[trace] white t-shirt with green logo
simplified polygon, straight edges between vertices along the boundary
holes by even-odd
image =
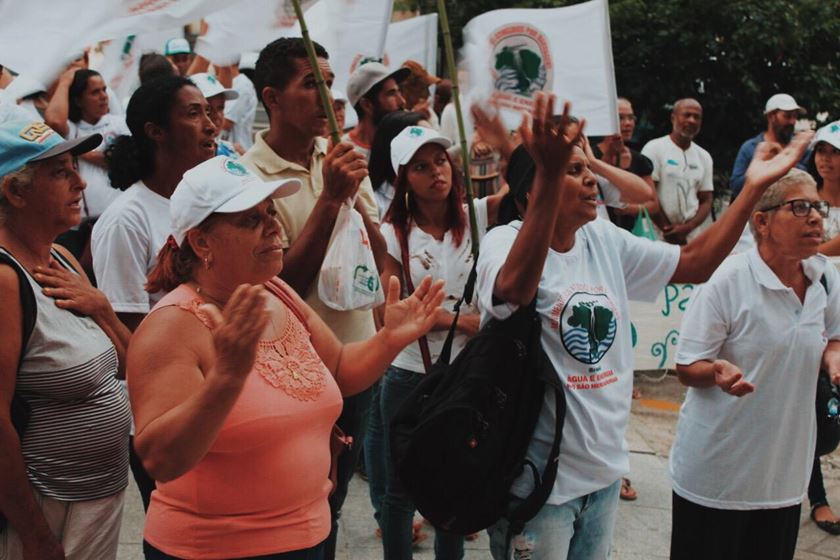
[[[594,220],[578,230],[574,247],[564,254],[549,249],[538,290],[537,309],[542,318],[542,344],[566,389],[567,409],[560,454],[558,475],[548,503],[557,505],[607,487],[629,471],[628,451],[624,437],[629,418],[633,378],[633,360],[629,300],[653,301],[668,282],[676,269],[680,253],[679,247],[636,237],[605,220]],[[517,308],[508,304],[493,305],[492,294],[496,278],[518,234],[521,221],[489,231],[481,245],[476,289],[483,323],[491,317],[505,319]],[[554,438],[555,410],[553,391],[548,391],[537,426],[526,457],[542,472]],[[527,470],[511,487],[515,496],[526,497],[533,487],[533,475]]]
[[[692,142],[688,149],[684,150],[675,144],[671,138],[667,135],[648,142],[642,149],[642,154],[648,157],[653,164],[652,178],[656,183],[660,205],[662,210],[672,224],[684,223],[694,217],[699,208],[699,192],[713,192],[713,161],[709,152]],[[690,241],[712,222],[708,218],[704,224],[694,230],[689,237]]]

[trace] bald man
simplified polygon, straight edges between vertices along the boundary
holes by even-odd
[[[700,103],[696,99],[687,98],[676,101],[671,116],[672,129],[671,134],[649,141],[642,150],[642,154],[648,157],[653,164],[652,177],[656,185],[660,208],[652,217],[663,233],[666,241],[681,245],[694,238],[710,223],[713,189],[713,161],[711,155],[693,141],[701,129],[703,112]]]

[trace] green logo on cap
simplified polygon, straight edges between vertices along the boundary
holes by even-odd
[[[213,84],[219,83],[216,77],[212,75],[207,75],[207,81],[208,81]]]
[[[248,170],[241,164],[236,161],[228,158],[225,162],[224,166],[227,171],[233,175],[238,176],[245,176],[249,174]]]
[[[840,125],[836,124],[833,124],[830,129],[831,134],[832,133],[835,133],[840,132]]]
[[[419,137],[423,136],[424,133],[422,129],[418,127],[412,127],[409,131],[409,135],[413,137]]]

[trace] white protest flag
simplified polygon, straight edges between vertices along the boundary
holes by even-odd
[[[0,4],[0,63],[26,76],[30,82],[38,83],[45,87],[59,76],[63,69],[87,47],[101,40],[120,38],[148,31],[174,28],[196,20],[207,14],[232,5],[230,0],[72,0],[30,0],[23,2],[16,0],[3,0]],[[8,89],[15,90],[14,81]]]
[[[521,111],[531,111],[534,96],[538,91],[555,92],[559,101],[570,100],[574,116],[587,119],[587,133],[593,135],[607,135],[618,133],[615,83],[607,0],[594,0],[567,7],[548,9],[510,9],[490,11],[472,19],[464,29],[464,54],[469,70],[469,97],[473,100],[490,100],[498,105],[506,125],[514,129],[521,121]],[[563,106],[558,102],[557,111]]]
[[[242,52],[262,49],[266,44],[280,37],[300,34],[297,18],[290,0],[246,0],[230,7],[213,13],[204,18],[209,31],[196,41],[196,53],[221,66],[232,64]],[[319,0],[301,0],[301,8],[306,11]]]
[[[393,0],[321,0],[304,15],[311,38],[324,46],[330,56],[330,65],[335,75],[334,87],[345,91],[349,76],[359,63],[369,58],[379,59],[383,57],[392,12]],[[299,27],[293,35],[300,36]]]
[[[430,74],[437,75],[437,38],[438,14],[432,13],[392,23],[389,28],[384,55],[384,60],[389,67],[398,68],[409,59],[420,63]]]

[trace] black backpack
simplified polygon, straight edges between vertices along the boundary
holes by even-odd
[[[469,341],[453,363],[449,363],[456,319],[449,331],[440,358],[403,404],[391,424],[391,452],[400,479],[419,512],[437,528],[456,534],[466,535],[485,529],[503,517],[510,521],[508,538],[521,532],[525,522],[534,517],[550,495],[557,472],[557,461],[565,416],[566,402],[563,387],[540,342],[541,321],[535,309],[536,298],[530,305],[520,308],[507,320],[491,320]],[[547,389],[554,393],[557,413],[554,439],[548,463],[540,468],[524,459],[539,416]],[[532,493],[513,510],[509,509],[511,484],[528,466],[537,482]],[[471,294],[474,270],[464,295]]]
[[[832,383],[830,376],[826,371],[821,369],[818,376],[816,398],[816,415],[817,433],[815,453],[817,457],[823,456],[832,453],[840,443],[840,416],[831,408],[835,408],[840,400],[840,388]],[[828,287],[825,275],[820,278],[820,282],[828,295]]]

